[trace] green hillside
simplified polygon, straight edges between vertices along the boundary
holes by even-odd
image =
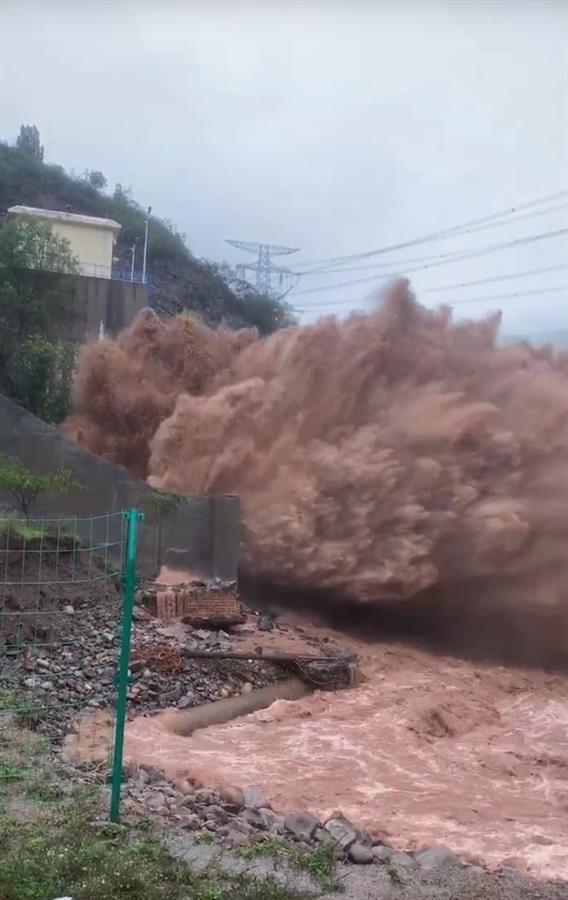
[[[158,311],[174,314],[185,309],[195,311],[208,323],[214,325],[224,322],[231,327],[256,326],[262,334],[267,334],[292,321],[288,307],[285,303],[258,294],[246,282],[228,282],[228,267],[216,265],[194,257],[183,238],[170,223],[152,214],[150,221],[148,251],[148,271],[152,277],[152,303]],[[130,248],[135,239],[142,248],[146,211],[118,184],[111,195],[92,185],[103,179],[71,176],[60,166],[46,163],[36,156],[15,147],[0,142],[0,217],[4,217],[7,209],[15,204],[62,210],[74,213],[113,218],[122,225],[117,245],[118,264],[128,268],[130,264]]]

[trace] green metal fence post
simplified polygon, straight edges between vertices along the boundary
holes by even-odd
[[[114,822],[119,821],[123,760],[124,734],[127,706],[128,676],[133,609],[136,586],[137,543],[138,533],[138,522],[142,517],[137,509],[131,509],[124,513],[128,524],[126,553],[123,576],[123,598],[122,631],[118,681],[114,751],[113,757],[110,819]]]

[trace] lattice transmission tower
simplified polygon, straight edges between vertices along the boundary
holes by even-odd
[[[227,239],[227,243],[239,249],[258,254],[255,263],[239,263],[236,267],[238,277],[245,279],[247,270],[256,272],[256,288],[259,293],[269,295],[283,296],[294,287],[299,278],[290,269],[272,264],[272,256],[287,255],[298,252],[300,248],[294,248],[277,245]],[[272,282],[272,276],[277,276],[279,290],[274,290]]]

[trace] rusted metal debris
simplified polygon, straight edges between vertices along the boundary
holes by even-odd
[[[250,661],[270,662],[295,672],[305,681],[321,689],[336,689],[344,687],[354,687],[361,683],[361,676],[355,655],[331,657],[327,657],[278,653],[255,653],[212,651],[213,652],[184,650],[183,653],[186,658],[217,660],[240,659]]]
[[[132,671],[147,666],[165,674],[180,674],[186,669],[186,661],[181,649],[179,647],[169,644],[156,644],[158,643],[138,648],[133,651],[130,667]]]

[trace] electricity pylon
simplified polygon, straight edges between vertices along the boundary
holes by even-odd
[[[256,263],[239,263],[236,268],[238,276],[244,279],[247,270],[255,271],[256,275],[256,290],[262,294],[272,295],[273,291],[272,284],[272,275],[277,275],[280,288],[285,286],[285,290],[279,292],[278,296],[283,296],[297,283],[293,272],[289,269],[274,265],[271,260],[272,256],[283,255],[288,255],[299,251],[299,248],[294,248],[254,242],[234,240],[227,239],[227,243],[239,249],[258,254]]]

